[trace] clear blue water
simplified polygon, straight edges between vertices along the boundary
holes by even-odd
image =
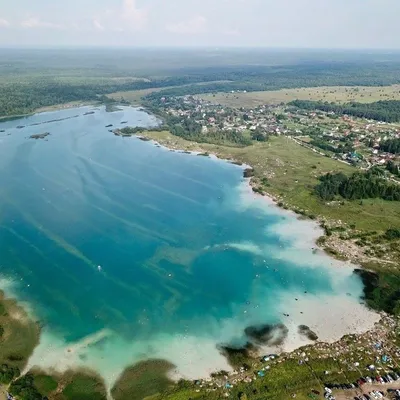
[[[214,347],[219,341],[236,342],[243,340],[243,329],[250,324],[279,322],[283,320],[280,298],[293,293],[306,293],[317,300],[321,296],[345,296],[349,291],[356,299],[361,292],[361,283],[348,271],[332,272],[325,257],[312,254],[311,249],[293,251],[294,238],[273,228],[296,222],[294,217],[265,204],[265,209],[243,195],[242,168],[221,161],[170,151],[136,139],[116,137],[105,126],[112,123],[117,128],[124,119],[130,125],[150,126],[156,123],[155,118],[132,107],[108,114],[102,107],[90,115],[84,115],[91,107],[35,115],[24,119],[0,123],[0,166],[0,275],[14,283],[13,290],[19,299],[28,302],[45,325],[43,344],[34,362],[46,360],[53,340],[53,349],[71,345],[99,332],[107,332],[101,340],[91,341],[89,348],[82,349],[74,361],[96,365],[96,360],[118,353],[120,358],[111,362],[114,372],[126,364],[155,355],[176,361],[167,343],[181,337],[208,341]],[[44,140],[29,139],[30,135],[48,131],[51,135]],[[46,121],[67,117],[73,118],[37,125]]]

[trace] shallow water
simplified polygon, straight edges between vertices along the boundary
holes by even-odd
[[[178,372],[187,376],[208,373],[214,369],[226,367],[226,361],[215,348],[218,343],[243,344],[246,340],[243,331],[248,325],[284,323],[291,328],[287,341],[296,341],[296,327],[300,324],[319,324],[313,317],[327,313],[334,305],[338,315],[346,315],[353,306],[359,316],[361,283],[351,270],[321,254],[314,254],[307,239],[314,235],[309,223],[297,221],[295,217],[253,197],[247,190],[240,167],[221,161],[166,150],[134,138],[115,137],[105,126],[112,123],[116,129],[125,120],[130,125],[152,126],[157,119],[137,109],[124,107],[122,111],[107,113],[103,108],[95,109],[95,114],[83,115],[94,108],[84,107],[37,115],[0,124],[0,170],[0,277],[10,282],[6,288],[28,304],[45,325],[42,340],[30,363],[62,368],[78,364],[97,368],[111,384],[124,367],[139,360],[154,357],[166,358],[178,366]],[[32,140],[29,135],[50,132],[46,139]],[[343,324],[344,331],[350,323]]]

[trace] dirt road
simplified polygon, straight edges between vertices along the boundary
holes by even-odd
[[[0,400],[7,400],[7,397],[6,392],[4,387],[0,385]]]

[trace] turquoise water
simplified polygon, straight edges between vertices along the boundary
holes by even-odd
[[[116,137],[105,126],[112,123],[116,128],[125,120],[130,125],[150,126],[156,123],[156,118],[132,107],[108,114],[102,107],[89,115],[83,115],[94,108],[85,107],[35,115],[24,119],[0,124],[0,163],[0,275],[12,283],[14,295],[29,304],[35,314],[44,324],[44,336],[32,362],[52,364],[67,348],[75,346],[77,352],[66,355],[65,363],[80,363],[97,367],[105,374],[115,375],[126,365],[141,359],[156,356],[168,358],[180,367],[182,355],[207,358],[218,343],[244,343],[244,327],[253,324],[288,322],[282,314],[282,299],[295,293],[320,301],[330,296],[353,297],[357,304],[362,285],[349,269],[331,271],[327,257],[311,253],[312,249],[295,248],[296,237],[281,228],[299,223],[290,215],[256,201],[246,191],[241,168],[222,161],[170,151],[136,139]],[[32,140],[30,134],[50,132],[46,139]],[[309,235],[306,225],[299,225],[299,237]],[[301,314],[295,316],[292,322],[301,323]],[[216,365],[224,363],[215,353]]]

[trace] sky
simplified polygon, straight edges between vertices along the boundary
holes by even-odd
[[[400,49],[400,25],[398,21],[400,13],[400,0],[67,0],[0,0],[0,47],[26,47],[49,46],[53,47],[78,46],[124,47],[151,46],[155,47],[196,46],[220,47],[224,46],[247,47],[328,48]]]

